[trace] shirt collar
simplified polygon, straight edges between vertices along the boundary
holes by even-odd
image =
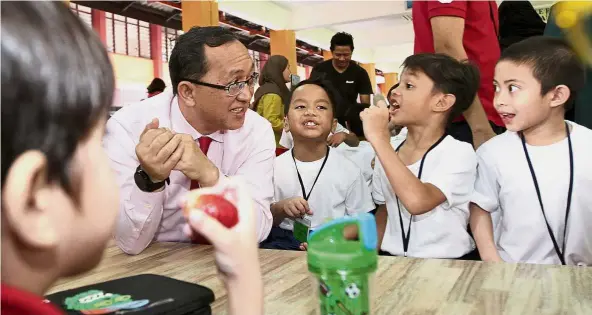
[[[171,101],[171,122],[172,130],[178,133],[182,133],[191,135],[196,140],[203,136],[190,125],[185,118],[181,112],[178,101],[178,96],[174,95]],[[217,131],[207,136],[213,139],[214,141],[222,143],[224,142],[224,131]]]

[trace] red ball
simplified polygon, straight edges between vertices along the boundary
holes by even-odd
[[[210,194],[199,195],[199,196],[196,200],[187,203],[184,209],[184,216],[189,217],[191,209],[198,209],[205,212],[208,215],[214,218],[226,227],[231,228],[235,226],[238,222],[238,212],[236,207],[229,201],[220,195]],[[210,244],[203,236],[198,233],[194,233],[193,242],[201,244]]]

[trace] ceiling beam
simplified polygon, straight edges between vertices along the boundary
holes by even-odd
[[[290,22],[286,29],[297,30],[331,27],[336,25],[367,21],[391,17],[397,17],[410,12],[406,7],[406,3],[402,1],[325,1],[318,3],[313,2],[309,5],[296,6],[292,12]],[[333,14],[326,14],[329,12],[333,12]]]
[[[254,1],[218,0],[218,6],[219,10],[230,14],[251,22],[276,30],[285,30],[288,25],[292,15],[290,11],[270,1]]]

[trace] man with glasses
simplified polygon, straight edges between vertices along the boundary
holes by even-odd
[[[153,241],[190,241],[182,230],[185,222],[180,205],[182,198],[189,189],[212,186],[229,176],[240,176],[247,182],[258,211],[258,237],[261,242],[268,236],[272,223],[270,204],[273,194],[272,174],[275,151],[275,139],[270,123],[248,108],[258,76],[246,47],[230,32],[220,27],[196,27],[179,37],[170,57],[169,68],[173,90],[121,109],[108,120],[104,145],[117,176],[121,191],[120,208],[115,238],[119,247],[128,254],[139,254]]]

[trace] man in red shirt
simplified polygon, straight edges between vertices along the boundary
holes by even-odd
[[[500,56],[500,51],[498,39],[498,9],[495,1],[462,1],[441,0],[437,1],[413,1],[412,13],[415,38],[414,53],[441,53],[449,55],[459,60],[469,60],[477,65],[480,71],[480,87],[478,91],[478,96],[468,110],[463,113],[465,120],[460,119],[455,121],[449,129],[449,133],[459,140],[472,143],[476,149],[483,143],[504,130],[502,121],[493,106],[494,89],[493,84],[493,78],[495,66]]]

